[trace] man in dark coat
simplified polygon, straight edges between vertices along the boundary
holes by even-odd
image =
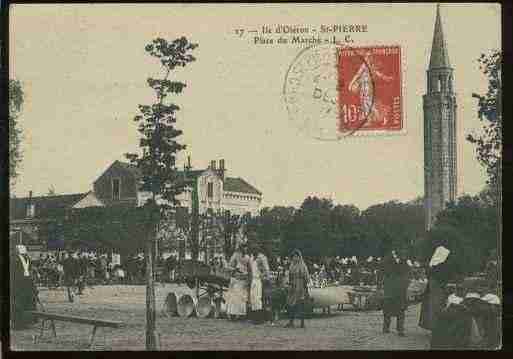
[[[10,262],[11,266],[10,270],[11,280],[11,310],[12,322],[14,329],[23,329],[34,320],[31,315],[27,315],[27,311],[34,310],[36,309],[36,300],[37,290],[30,272],[31,270],[30,266],[31,266],[30,260],[26,252],[25,246],[19,245],[12,249],[12,254]]]
[[[76,286],[78,278],[80,271],[78,258],[75,258],[66,253],[66,257],[63,259],[62,263],[64,274],[64,285],[67,289],[68,298],[69,302],[74,302],[74,287]]]
[[[410,279],[410,269],[402,255],[401,256],[393,249],[383,262],[383,286],[384,290],[383,313],[384,317],[383,328],[383,333],[390,333],[391,318],[396,316],[396,326],[399,336],[404,336],[405,311],[408,305],[407,296],[407,291]]]

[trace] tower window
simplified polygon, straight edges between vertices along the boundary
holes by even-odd
[[[113,179],[112,180],[112,199],[115,200],[119,200],[120,198],[120,182],[121,182],[119,178],[115,178]]]
[[[209,198],[213,198],[213,184],[212,182],[208,182],[207,187],[207,197]]]

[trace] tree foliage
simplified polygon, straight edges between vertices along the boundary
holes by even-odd
[[[9,81],[9,176],[12,185],[16,180],[19,174],[19,167],[23,157],[21,148],[22,132],[18,121],[24,101],[24,93],[20,81],[11,79]]]
[[[66,212],[58,223],[58,227],[65,239],[67,244],[72,248],[96,249],[111,250],[124,255],[142,252],[146,238],[146,234],[150,229],[151,223],[147,212],[140,208],[135,208],[120,206],[108,206],[106,207],[89,207],[71,210]]]
[[[486,94],[472,94],[478,101],[478,117],[482,124],[482,129],[479,135],[475,135],[471,134],[467,136],[467,140],[476,145],[477,157],[478,161],[486,168],[489,184],[496,184],[497,180],[498,166],[502,148],[502,122],[501,93],[501,74],[502,54],[499,50],[495,50],[486,55],[482,54],[478,60],[481,71],[485,74],[488,79],[488,89]]]
[[[182,192],[186,184],[183,178],[179,176],[175,164],[176,154],[186,148],[177,139],[183,132],[175,127],[177,119],[176,114],[180,107],[166,100],[169,96],[180,94],[187,85],[183,82],[170,79],[171,74],[180,67],[184,67],[196,59],[190,52],[198,46],[188,41],[184,36],[170,42],[159,37],[145,47],[146,52],[151,56],[159,60],[163,73],[161,78],[147,78],[147,84],[155,92],[156,102],[150,105],[139,105],[139,114],[134,117],[134,121],[138,124],[138,130],[141,136],[140,145],[143,151],[142,155],[132,153],[125,156],[141,170],[142,176],[141,190],[151,192],[154,198],[158,197],[163,199],[160,208],[165,209],[178,204],[176,196]]]
[[[411,257],[426,263],[433,253],[436,235],[447,236],[456,259],[455,264],[459,273],[469,273],[478,271],[490,252],[497,248],[497,213],[494,206],[493,192],[488,187],[475,196],[462,196],[454,203],[450,203],[444,211],[440,212],[435,230],[425,234],[423,201],[417,199],[407,202],[391,201],[371,206],[361,212],[356,206],[347,204],[333,204],[331,200],[314,197],[307,197],[299,208],[276,206],[262,209],[259,216],[253,217],[248,225],[248,231],[254,234],[249,238],[260,243],[271,257],[278,255],[289,255],[294,248],[302,250],[304,256],[319,259],[336,256],[356,256],[361,258],[383,256],[385,251],[390,248],[403,249]]]
[[[470,273],[481,270],[484,262],[491,252],[498,248],[497,217],[496,207],[485,190],[475,196],[463,195],[454,203],[448,204],[447,208],[438,214],[436,227],[452,228],[458,235],[451,245],[456,256],[459,267],[463,273]]]
[[[274,208],[266,207],[261,210],[259,215],[248,220],[247,227],[247,231],[250,235],[251,239],[257,241],[258,243],[271,260],[273,258],[281,253],[286,233],[288,228],[292,221],[295,210],[293,207],[275,206]]]

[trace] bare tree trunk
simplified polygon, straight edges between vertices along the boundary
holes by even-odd
[[[501,285],[498,289],[502,292],[502,149],[503,151],[502,144],[502,92],[501,73],[502,69],[500,69],[498,73],[498,78],[499,82],[498,87],[497,102],[497,106],[499,117],[499,138],[501,142],[501,152],[499,158],[497,180],[497,192],[498,230],[497,263],[498,269],[498,276],[497,280],[499,281]]]
[[[157,350],[157,343],[155,329],[156,331],[156,306],[155,297],[154,274],[153,252],[155,247],[155,235],[154,231],[150,231],[150,238],[147,238],[145,251],[146,269],[146,280],[147,278],[146,295],[146,350]]]
[[[498,289],[502,291],[502,154],[499,160],[498,168],[497,185],[497,206],[498,216],[497,220],[498,230],[497,260],[498,270],[498,276],[497,280],[501,283],[501,288]]]

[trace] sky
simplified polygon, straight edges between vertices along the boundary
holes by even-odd
[[[180,165],[190,154],[193,167],[204,168],[213,160],[225,159],[228,176],[241,177],[263,192],[263,206],[282,205],[300,205],[306,196],[313,195],[332,199],[335,203],[354,204],[361,208],[391,200],[405,201],[423,195],[423,125],[422,96],[425,92],[426,80],[436,9],[432,4],[195,4],[138,4],[12,5],[10,12],[10,77],[22,81],[26,101],[19,121],[24,131],[23,148],[24,158],[13,193],[18,196],[47,194],[51,186],[60,194],[84,192],[92,189],[92,184],[113,161],[124,160],[124,153],[138,151],[138,133],[133,119],[139,105],[153,102],[153,94],[146,84],[146,77],[160,75],[160,65],[144,52],[145,45],[158,36],[170,40],[183,36],[200,45],[194,52],[197,60],[172,76],[188,84],[183,93],[172,100],[182,108],[177,115],[179,127],[184,133],[181,139],[188,147],[179,157]],[[398,136],[372,136],[348,138],[335,142],[320,141],[300,133],[287,112],[282,93],[286,71],[301,49],[300,45],[254,45],[249,37],[236,37],[235,28],[258,29],[265,25],[286,24],[317,26],[324,24],[368,24],[368,33],[354,34],[355,45],[400,45],[403,52],[403,93],[406,133]],[[482,189],[486,181],[485,171],[475,159],[475,147],[465,140],[466,135],[478,131],[480,126],[472,93],[485,93],[487,81],[478,68],[477,58],[483,53],[500,47],[500,4],[458,4],[441,5],[442,20],[451,63],[454,69],[457,108],[458,193],[474,194]]]

